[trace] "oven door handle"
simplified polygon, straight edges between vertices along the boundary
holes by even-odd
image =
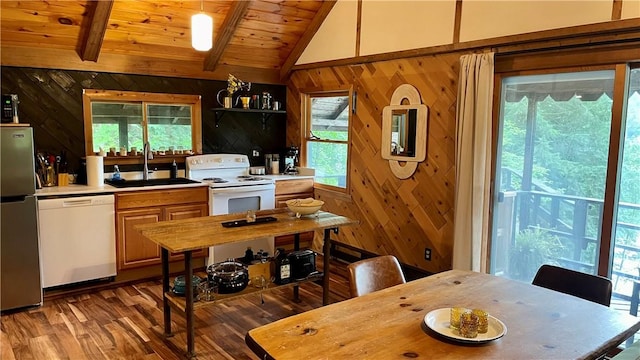
[[[211,188],[211,192],[215,194],[216,193],[234,193],[251,192],[267,190],[275,190],[275,184],[266,184],[264,185],[253,185],[241,186],[221,188]]]

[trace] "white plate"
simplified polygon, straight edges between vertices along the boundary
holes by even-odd
[[[460,335],[458,331],[450,328],[450,308],[442,308],[431,311],[425,315],[424,322],[432,330],[445,337],[455,341],[467,343],[484,343],[495,340],[505,335],[507,331],[506,325],[498,319],[490,315],[488,319],[488,333],[480,334],[475,338],[466,338]]]

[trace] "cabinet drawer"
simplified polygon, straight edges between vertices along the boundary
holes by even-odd
[[[208,202],[208,187],[198,187],[196,188],[170,189],[160,190],[153,190],[116,193],[116,207],[118,210],[123,209],[129,209],[160,206],[181,204],[201,202]]]
[[[282,195],[300,193],[313,193],[313,187],[314,181],[311,177],[307,179],[283,180],[276,181],[275,184],[276,187],[275,192],[275,196]]]
[[[287,251],[294,251],[294,239],[295,235],[285,235],[281,236],[275,237],[274,242],[275,248],[283,248]],[[313,241],[315,232],[311,231],[309,232],[301,233],[299,238],[300,242],[299,243],[300,249],[304,249],[311,248]]]

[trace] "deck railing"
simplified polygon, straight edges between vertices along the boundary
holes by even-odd
[[[557,237],[562,245],[561,255],[548,259],[564,267],[595,274],[600,235],[600,221],[603,209],[603,200],[560,194],[547,187],[532,183],[532,191],[511,191],[501,195],[515,197],[512,202],[513,209],[499,216],[510,216],[511,235],[509,241],[511,245],[515,244],[517,234],[527,229],[536,229],[541,232]],[[640,219],[640,204],[618,203],[614,253],[611,278],[614,283],[614,296],[628,300],[631,294],[633,280],[640,280],[640,247],[636,245],[636,239],[640,239],[640,224],[628,219]],[[509,169],[503,169],[502,189],[513,189],[511,181],[518,180],[519,175]]]

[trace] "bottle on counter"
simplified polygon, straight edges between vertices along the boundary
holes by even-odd
[[[171,163],[170,174],[170,178],[173,179],[177,178],[177,169],[178,171],[177,165],[175,160],[174,158],[172,165]]]
[[[121,180],[121,174],[118,165],[114,165],[114,173],[112,175],[112,180]]]
[[[280,285],[289,283],[291,279],[291,268],[290,261],[283,248],[278,248],[276,251],[274,266],[275,267],[274,271],[275,283]]]
[[[243,262],[247,264],[251,264],[251,263],[254,259],[254,255],[251,247],[247,247],[244,258],[243,257]]]
[[[274,154],[272,155],[271,166],[271,174],[276,175],[277,175],[280,173],[279,168],[279,154]]]

